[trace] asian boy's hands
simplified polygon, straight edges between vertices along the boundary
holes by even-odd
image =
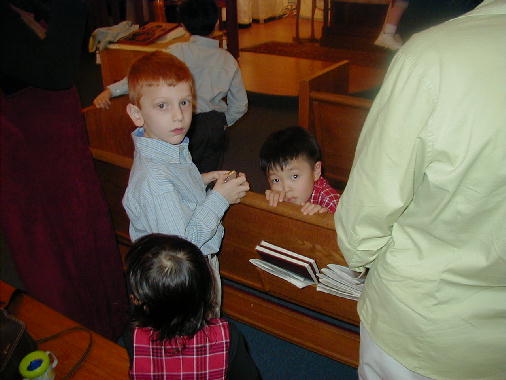
[[[317,213],[320,214],[327,213],[328,209],[317,204],[313,204],[309,202],[307,202],[302,206],[301,210],[302,214],[307,215],[313,215]]]
[[[223,176],[230,172],[225,170],[223,171],[214,171],[206,173],[202,173],[201,176],[204,183],[206,185],[214,181],[217,181],[220,176]]]
[[[265,192],[266,198],[268,201],[270,206],[275,207],[280,203],[284,201],[286,193],[284,191],[266,190]]]
[[[239,203],[241,199],[245,196],[247,191],[249,191],[249,184],[244,173],[239,173],[237,177],[226,181],[228,172],[224,172],[224,174],[222,174],[217,178],[216,183],[213,189],[222,195],[230,204],[234,204]]]
[[[105,109],[109,109],[111,102],[110,100],[112,96],[112,91],[108,88],[107,88],[99,94],[93,101],[93,103],[95,107]]]

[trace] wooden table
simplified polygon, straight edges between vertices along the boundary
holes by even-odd
[[[187,32],[182,36],[165,41],[157,42],[147,45],[133,45],[117,43],[109,44],[108,47],[100,52],[101,65],[102,83],[104,87],[123,79],[127,74],[131,64],[143,55],[150,52],[158,50],[164,50],[169,46],[176,43],[189,41],[190,36]],[[216,39],[220,42],[220,47],[223,47],[223,40],[225,37],[224,33],[220,31],[215,31],[210,37]],[[171,26],[175,26],[178,24],[170,23],[166,23]]]
[[[93,343],[89,356],[71,379],[76,380],[96,380],[94,379],[123,380],[128,379],[129,358],[126,350],[120,346],[96,333],[92,333]],[[19,319],[24,321],[31,336],[35,339],[43,338],[73,326],[79,326],[79,324],[25,294],[19,310],[14,315]],[[83,331],[76,331],[39,345],[40,350],[48,350],[54,353],[59,362],[56,368],[56,380],[61,379],[80,358],[85,351],[88,341],[88,334]],[[5,303],[15,288],[0,280],[0,302]]]

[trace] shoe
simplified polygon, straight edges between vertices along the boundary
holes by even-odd
[[[376,40],[375,39],[374,45],[375,45],[392,50],[398,50],[402,45],[402,41],[399,35],[389,34],[383,32],[382,31]]]

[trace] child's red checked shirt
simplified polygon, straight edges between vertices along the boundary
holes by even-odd
[[[177,343],[152,341],[152,330],[148,328],[135,328],[133,339],[134,356],[130,371],[130,377],[134,380],[212,380],[225,379],[227,373],[230,339],[228,322],[222,319],[211,319],[206,326],[192,337],[182,337]]]
[[[330,213],[335,213],[337,205],[339,201],[341,194],[331,187],[326,179],[321,177],[314,183],[312,195],[311,194],[310,203],[319,205],[328,209]]]

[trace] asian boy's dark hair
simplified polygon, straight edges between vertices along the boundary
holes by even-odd
[[[216,0],[185,0],[178,6],[179,19],[189,33],[193,35],[207,36],[211,34],[214,30],[219,17],[219,9],[215,1]]]
[[[162,341],[172,339],[179,336],[192,336],[203,328],[213,309],[212,300],[213,279],[206,258],[194,244],[180,237],[161,234],[150,234],[139,239],[135,242],[126,257],[127,275],[132,295],[132,319],[135,327],[150,327],[157,333],[156,340]]]
[[[298,126],[292,126],[272,133],[265,141],[262,146],[260,152],[260,167],[265,174],[270,170],[278,167],[282,169],[291,161],[300,157],[305,158],[312,165],[321,160],[321,153],[320,148],[313,135],[303,128]]]

